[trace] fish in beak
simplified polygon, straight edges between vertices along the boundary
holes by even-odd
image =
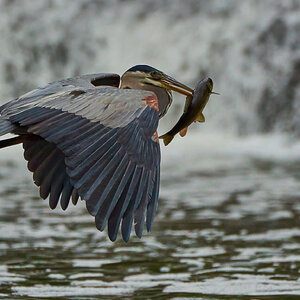
[[[181,136],[185,136],[189,125],[193,122],[197,121],[200,122],[205,122],[205,118],[203,114],[203,110],[207,103],[211,94],[219,94],[212,91],[213,87],[213,82],[211,78],[206,78],[199,82],[198,83],[194,91],[192,91],[192,95],[187,95],[184,111],[182,115],[178,121],[170,131],[163,135],[158,138],[163,139],[165,145],[167,145],[173,140],[174,136],[179,132]]]

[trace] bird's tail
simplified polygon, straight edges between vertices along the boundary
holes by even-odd
[[[165,134],[161,136],[158,138],[163,139],[164,145],[166,146],[173,140],[174,136],[175,135]]]

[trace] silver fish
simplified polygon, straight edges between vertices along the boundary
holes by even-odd
[[[158,138],[163,139],[165,145],[167,146],[173,139],[176,134],[180,132],[180,135],[183,136],[186,134],[188,126],[194,121],[205,122],[205,118],[203,114],[203,110],[207,103],[211,94],[215,94],[220,95],[212,91],[213,87],[213,82],[211,78],[207,78],[197,83],[195,90],[194,88],[193,96],[187,96],[185,104],[184,111],[180,118],[173,128],[165,134]]]

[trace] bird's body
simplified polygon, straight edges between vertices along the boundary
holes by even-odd
[[[172,100],[171,89],[187,95],[191,94],[191,90],[160,71],[148,66],[135,66],[123,74],[121,82],[118,74],[96,74],[82,76],[51,83],[43,88],[37,89],[5,104],[0,107],[0,135],[13,132],[17,137],[0,142],[0,148],[19,143],[23,144],[25,158],[28,162],[28,168],[33,174],[34,181],[40,188],[40,196],[45,199],[49,196],[49,204],[52,209],[60,202],[61,208],[66,209],[71,198],[75,205],[79,197],[86,202],[87,209],[95,218],[97,228],[102,231],[108,224],[108,234],[111,240],[116,240],[119,227],[121,225],[123,239],[128,242],[133,222],[137,236],[141,238],[145,218],[147,230],[150,230],[157,207],[160,176],[160,149],[156,131],[159,119],[165,114]]]

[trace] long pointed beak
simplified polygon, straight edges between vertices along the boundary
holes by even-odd
[[[177,81],[171,77],[169,76],[164,76],[164,77],[159,79],[160,82],[164,87],[179,93],[188,96],[193,96],[193,89],[192,89],[185,85]]]
[[[221,95],[219,93],[215,92],[210,92],[210,94]]]

